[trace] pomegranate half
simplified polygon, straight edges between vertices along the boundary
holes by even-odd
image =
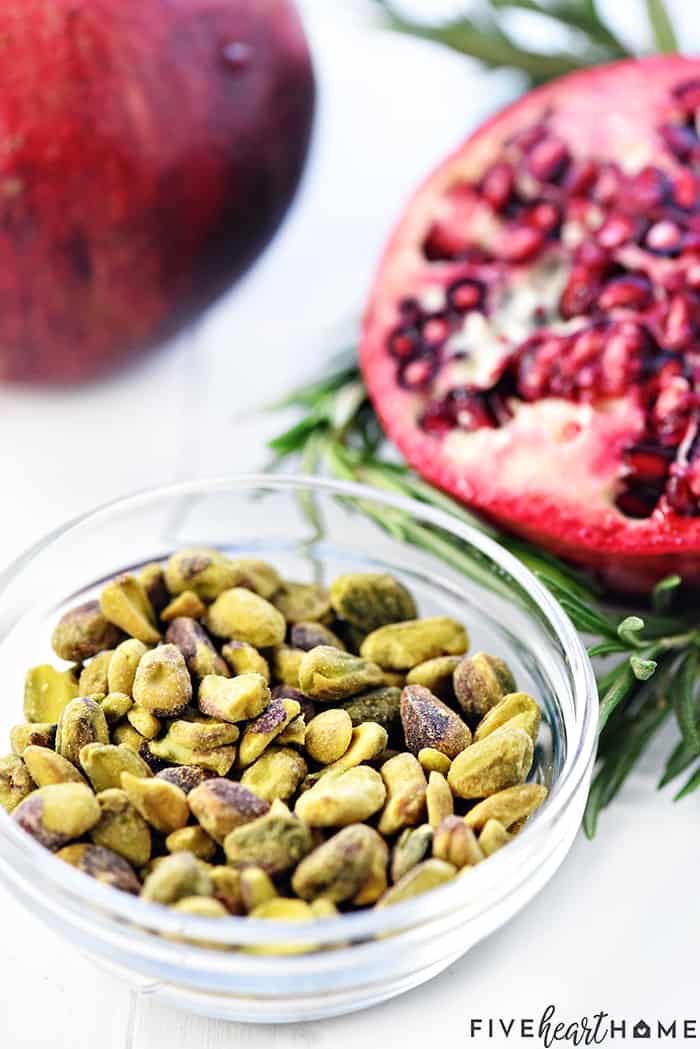
[[[700,61],[677,56],[627,61],[571,75],[533,91],[484,125],[426,181],[411,201],[384,254],[365,317],[360,359],[371,397],[385,429],[409,461],[426,479],[513,531],[573,561],[597,569],[613,588],[644,593],[662,576],[679,571],[689,583],[700,584]]]
[[[291,199],[303,166],[313,112],[314,82],[306,40],[291,0],[5,0],[0,6],[0,380],[66,382],[93,377],[138,349],[170,333],[208,303],[253,259],[272,233]]]

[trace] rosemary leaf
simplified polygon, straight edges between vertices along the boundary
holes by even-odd
[[[672,22],[665,7],[664,0],[646,0],[647,12],[653,35],[655,49],[661,53],[676,53],[679,49],[678,44]]]
[[[683,742],[689,754],[694,757],[700,754],[700,735],[697,724],[697,713],[694,693],[698,669],[699,653],[696,646],[692,646],[682,658],[677,676],[676,685],[677,693],[674,699],[674,707]]]

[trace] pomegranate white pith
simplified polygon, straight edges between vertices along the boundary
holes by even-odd
[[[599,569],[616,588],[642,591],[673,570],[700,583],[700,134],[700,60],[664,57],[623,63],[574,75],[538,89],[487,123],[431,176],[414,197],[388,245],[366,314],[360,358],[370,394],[387,433],[422,476],[503,524],[566,557]]]

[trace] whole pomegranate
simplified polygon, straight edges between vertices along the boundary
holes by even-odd
[[[273,232],[291,199],[303,166],[313,112],[315,82],[301,25],[290,0],[5,0],[0,7],[0,379],[62,383],[92,377],[138,349],[163,338],[212,300],[255,256]]]
[[[360,357],[370,394],[387,431],[422,476],[514,531],[574,561],[597,568],[615,588],[642,592],[671,571],[700,584],[700,61],[680,56],[623,62],[569,76],[534,91],[488,122],[430,177],[411,202],[386,250],[366,314]]]

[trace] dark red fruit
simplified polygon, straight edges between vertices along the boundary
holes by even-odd
[[[0,14],[0,379],[36,382],[67,382],[91,377],[177,329],[221,292],[264,246],[286,209],[303,168],[313,110],[314,84],[306,42],[291,0],[4,0]]]
[[[360,357],[369,391],[387,432],[422,476],[511,529],[570,559],[596,568],[619,590],[645,591],[662,576],[678,570],[690,583],[700,582],[700,60],[661,56],[578,73],[538,89],[487,123],[433,174],[415,196],[387,248],[366,314]],[[402,313],[399,301],[413,303],[413,315]]]

